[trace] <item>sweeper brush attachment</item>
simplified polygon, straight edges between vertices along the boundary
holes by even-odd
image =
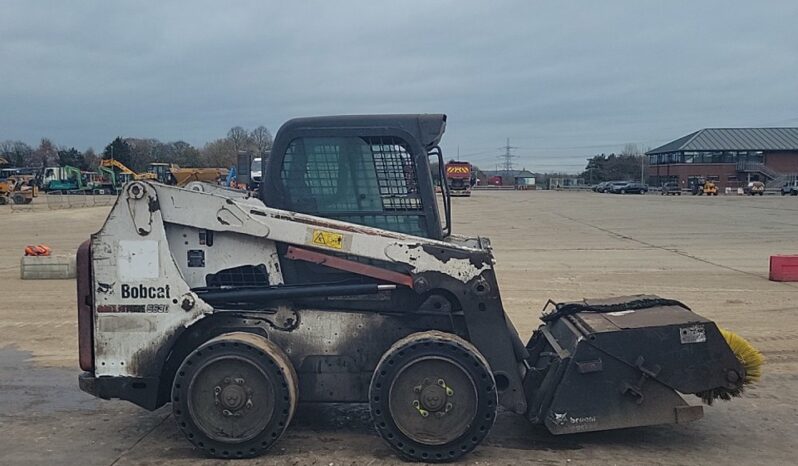
[[[634,296],[604,300],[588,300],[572,303],[554,303],[554,310],[543,315],[544,324],[535,332],[527,345],[531,364],[525,380],[525,388],[530,404],[527,416],[532,422],[542,422],[555,434],[570,433],[666,423],[682,423],[703,417],[702,407],[688,404],[680,394],[696,394],[708,403],[715,398],[727,399],[739,395],[744,384],[755,380],[760,375],[761,355],[740,337],[721,330],[712,322],[696,314],[680,302],[652,296]]]
[[[699,393],[698,395],[707,405],[711,405],[715,399],[728,400],[734,397],[738,397],[742,395],[745,386],[757,382],[761,377],[761,367],[764,362],[764,358],[762,354],[746,340],[740,336],[730,331],[723,329],[719,329],[722,335],[744,369],[744,376],[742,380],[742,384],[732,388],[719,387],[714,389]]]

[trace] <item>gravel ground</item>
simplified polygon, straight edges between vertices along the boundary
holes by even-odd
[[[702,464],[728,462],[739,464],[794,464],[798,446],[798,283],[768,282],[768,255],[798,253],[798,199],[790,197],[671,197],[528,191],[524,192],[476,192],[472,198],[454,198],[455,232],[491,237],[497,259],[497,269],[505,307],[522,336],[531,334],[545,300],[651,293],[684,301],[699,313],[750,339],[768,358],[762,382],[737,400],[705,408],[705,419],[688,425],[661,426],[556,437],[510,413],[502,413],[488,439],[461,462],[468,464]],[[150,413],[125,402],[96,400],[78,390],[74,281],[20,281],[18,260],[26,244],[45,242],[58,254],[73,254],[79,243],[101,226],[109,207],[64,207],[38,201],[24,208],[0,207],[3,230],[0,257],[0,464],[209,464],[215,462],[199,456],[181,436],[166,407]],[[379,464],[400,462],[371,430],[366,407],[358,406],[302,406],[285,436],[269,455],[235,464]]]

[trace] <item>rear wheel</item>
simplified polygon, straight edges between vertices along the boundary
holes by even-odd
[[[14,204],[21,205],[25,203],[25,196],[24,196],[20,194],[15,194],[12,198]]]
[[[235,332],[221,335],[205,343],[186,357],[175,376],[172,392],[172,408],[176,422],[191,443],[213,456],[226,458],[233,457],[253,457],[266,451],[276,442],[286,429],[293,415],[297,399],[297,386],[296,375],[290,362],[282,350],[264,337],[244,332]]]
[[[417,461],[434,462],[452,461],[470,452],[486,437],[495,420],[498,401],[494,378],[487,362],[475,347],[458,336],[438,331],[415,333],[400,340],[384,353],[374,373],[370,387],[370,404],[372,419],[379,434],[401,457]]]

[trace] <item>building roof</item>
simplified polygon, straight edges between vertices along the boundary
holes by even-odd
[[[687,135],[647,152],[647,154],[656,154],[686,151],[798,151],[798,127],[785,127],[783,128],[706,128]]]

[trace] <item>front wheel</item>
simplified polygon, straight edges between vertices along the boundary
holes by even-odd
[[[234,332],[221,335],[205,343],[186,357],[175,376],[172,392],[172,411],[177,424],[190,442],[212,456],[224,458],[252,457],[267,451],[283,434],[293,415],[297,400],[297,381],[294,369],[284,352],[273,343],[261,336],[244,332]]]
[[[417,461],[434,462],[452,461],[470,452],[486,437],[495,420],[498,400],[494,377],[486,360],[472,344],[455,335],[437,331],[414,333],[398,341],[384,353],[376,368],[370,384],[370,409],[375,428],[381,437],[403,458]]]

